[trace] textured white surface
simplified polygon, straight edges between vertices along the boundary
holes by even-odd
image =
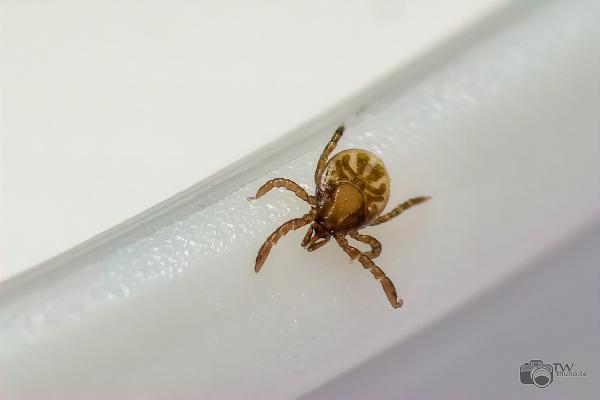
[[[433,195],[433,200],[380,227],[367,229],[383,243],[383,254],[376,260],[394,281],[406,304],[401,310],[392,310],[374,279],[332,243],[311,255],[298,246],[303,233],[296,232],[281,240],[257,276],[252,267],[256,251],[268,233],[285,220],[303,213],[307,206],[287,192],[273,192],[252,204],[245,200],[269,176],[288,176],[309,189],[316,158],[330,132],[320,134],[321,143],[309,152],[210,205],[173,214],[171,223],[148,222],[146,236],[129,242],[104,257],[68,270],[49,271],[34,282],[11,288],[1,301],[2,346],[0,353],[4,387],[8,393],[103,395],[158,397],[177,394],[213,398],[290,398],[300,395],[392,345],[401,342],[523,267],[528,260],[600,217],[599,119],[597,3],[564,1],[522,10],[496,32],[484,34],[474,45],[454,55],[432,71],[346,119],[348,130],[339,148],[362,147],[382,156],[392,176],[391,204],[419,194]]]
[[[158,0],[133,1],[105,0],[101,2],[72,0],[34,1],[5,0],[0,4],[2,25],[0,89],[2,93],[0,192],[0,281],[60,253],[195,184],[341,104],[384,77],[490,13],[508,0],[482,0],[467,2],[360,0],[277,2]]]
[[[361,399],[468,400],[504,400],[508,399],[529,400],[590,400],[600,398],[600,381],[596,377],[600,367],[600,314],[598,310],[600,297],[600,223],[594,228],[587,230],[531,261],[526,268],[438,321],[419,334],[401,342],[305,396],[301,400]],[[587,372],[587,376],[560,376],[555,373],[553,384],[543,389],[520,383],[519,369],[522,364],[529,362],[532,358],[541,359],[548,364],[557,362],[572,364],[573,373]]]

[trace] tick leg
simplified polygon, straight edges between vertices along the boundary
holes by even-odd
[[[373,275],[380,282],[385,293],[389,301],[393,308],[398,308],[402,306],[403,300],[398,298],[396,290],[392,282],[380,268],[366,255],[350,245],[345,237],[335,235],[335,239],[340,247],[353,259],[358,259],[365,269],[369,270]]]
[[[332,137],[328,143],[325,147],[318,161],[317,167],[315,173],[315,183],[317,184],[325,166],[329,156],[335,148],[338,142],[342,136],[345,129],[344,125],[342,125],[337,128]]]
[[[260,187],[254,197],[249,197],[248,200],[253,200],[257,199],[261,197],[272,189],[277,187],[278,188],[282,187],[293,192],[301,199],[307,202],[311,205],[315,205],[315,200],[314,196],[310,196],[305,190],[296,183],[288,179],[282,178],[276,178],[268,181]]]
[[[431,198],[427,196],[418,197],[412,198],[399,205],[393,209],[389,212],[378,217],[370,224],[371,226],[381,224],[386,222],[390,220],[399,215],[410,208],[414,206],[423,203]]]
[[[371,247],[371,251],[363,253],[364,255],[372,259],[377,257],[381,254],[382,247],[381,243],[373,237],[366,235],[360,234],[357,232],[353,232],[348,235],[356,240],[366,244]]]
[[[303,217],[293,219],[286,222],[277,228],[266,240],[261,247],[256,258],[255,268],[255,272],[258,272],[264,263],[272,247],[276,244],[279,239],[285,235],[291,230],[295,230],[310,223],[314,220],[314,212],[306,213]]]

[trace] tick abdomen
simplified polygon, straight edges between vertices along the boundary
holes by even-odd
[[[381,159],[368,151],[356,149],[349,149],[341,152],[332,157],[326,165],[320,177],[316,193],[316,205],[319,222],[332,232],[347,232],[366,225],[381,213],[387,204],[389,193],[390,178]]]

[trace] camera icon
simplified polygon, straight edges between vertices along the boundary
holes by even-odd
[[[547,387],[553,380],[553,366],[549,364],[544,364],[542,360],[532,360],[528,363],[523,364],[520,368],[520,381],[524,384],[533,384],[538,387],[541,388]]]

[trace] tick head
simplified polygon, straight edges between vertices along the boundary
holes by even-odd
[[[315,222],[313,226],[314,232],[314,236],[312,237],[316,237],[318,239],[324,239],[329,240],[331,236],[331,232],[320,223],[319,222]]]
[[[330,231],[325,228],[322,224],[318,222],[314,222],[309,229],[301,245],[306,248],[310,252],[315,250],[319,248],[329,241],[332,235]]]

